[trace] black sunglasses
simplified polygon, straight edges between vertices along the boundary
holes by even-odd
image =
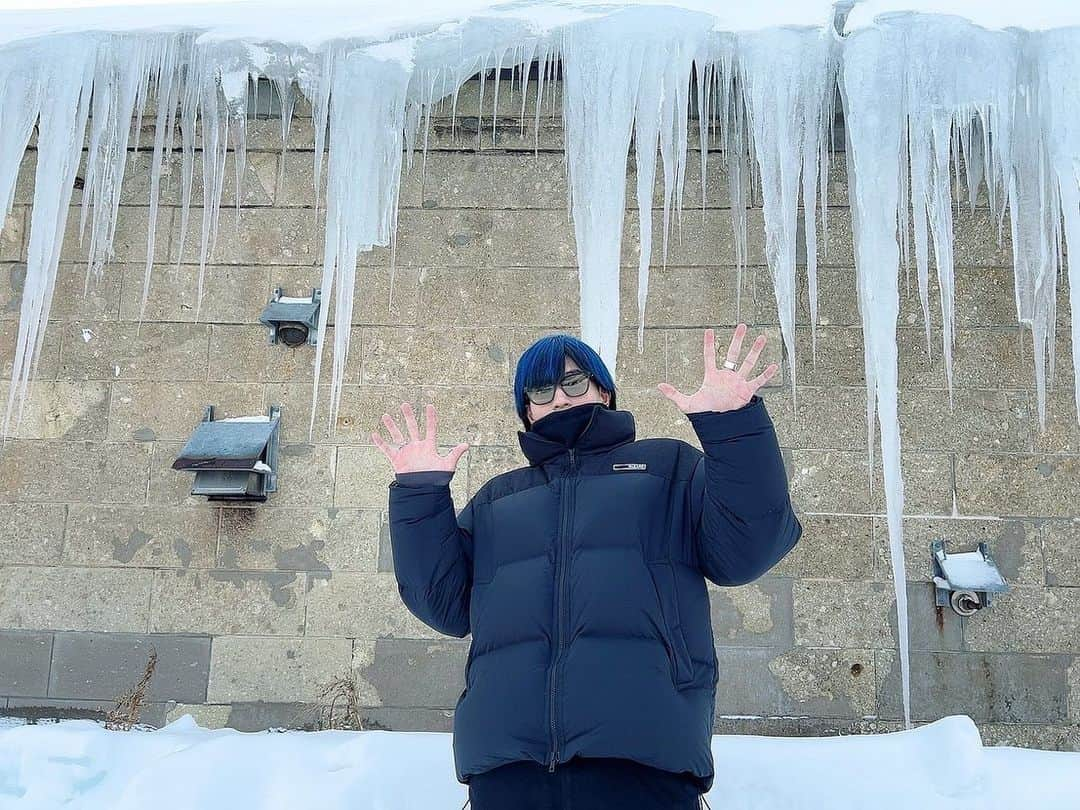
[[[585,394],[588,389],[590,380],[595,379],[593,374],[580,370],[575,370],[568,373],[557,383],[569,397],[579,397]],[[554,399],[555,391],[555,384],[551,384],[544,386],[526,389],[525,394],[532,403],[538,405],[544,405],[549,403]]]

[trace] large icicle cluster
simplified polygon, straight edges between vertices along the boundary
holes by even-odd
[[[662,255],[666,260],[670,226],[681,214],[691,107],[696,105],[701,150],[702,206],[710,147],[727,166],[739,284],[747,257],[747,206],[749,181],[759,179],[764,209],[766,252],[794,394],[796,245],[800,216],[806,241],[812,349],[816,349],[818,234],[824,230],[829,148],[838,77],[844,114],[859,307],[863,323],[870,467],[873,470],[874,415],[880,424],[891,553],[898,612],[905,722],[910,725],[895,323],[901,260],[907,266],[912,240],[928,342],[930,341],[928,283],[932,247],[942,305],[945,364],[951,403],[953,320],[953,173],[962,173],[972,205],[981,183],[1001,225],[1009,213],[1019,321],[1032,329],[1040,423],[1044,427],[1047,360],[1052,381],[1057,274],[1063,269],[1063,240],[1080,253],[1080,14],[1041,6],[1040,30],[1023,31],[1021,12],[966,0],[769,0],[719,11],[711,0],[656,0],[656,2],[420,0],[403,11],[371,0],[268,0],[231,6],[0,15],[0,215],[11,211],[19,167],[36,127],[36,169],[26,272],[10,389],[1,434],[15,435],[46,329],[62,240],[84,143],[88,148],[79,232],[88,240],[87,286],[110,259],[125,168],[130,148],[139,149],[137,125],[152,102],[156,121],[150,166],[148,241],[141,310],[153,281],[153,244],[162,170],[178,130],[182,158],[179,263],[185,246],[198,147],[203,151],[198,297],[212,257],[225,181],[225,157],[231,146],[239,185],[245,161],[246,114],[253,77],[268,77],[282,101],[282,139],[286,142],[297,90],[311,102],[315,139],[314,206],[326,209],[323,301],[333,302],[335,324],[328,429],[334,428],[348,350],[358,255],[376,246],[390,246],[393,257],[402,158],[410,161],[434,105],[453,95],[470,76],[520,66],[522,96],[528,91],[528,65],[540,63],[535,85],[538,118],[547,79],[561,66],[570,213],[574,217],[581,285],[580,314],[584,339],[595,346],[614,372],[617,366],[622,225],[625,213],[625,177],[632,142],[637,177],[640,247],[637,306],[640,352],[653,249],[652,199],[659,151],[664,176]],[[1074,367],[1080,357],[1080,270],[1070,265]],[[328,332],[330,305],[319,316],[320,344]],[[311,436],[322,357],[316,359]],[[323,184],[324,133],[330,132]]]

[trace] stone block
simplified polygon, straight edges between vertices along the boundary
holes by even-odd
[[[271,297],[270,272],[265,265],[208,265],[203,275],[201,304],[199,298],[199,268],[197,264],[168,264],[155,267],[152,272],[143,319],[149,321],[257,324],[259,316]],[[120,317],[125,320],[139,320],[145,273],[145,265],[122,265],[123,289],[120,299]]]
[[[950,411],[948,390],[923,390],[909,389],[902,392],[899,399],[900,440],[903,450],[953,451],[980,450],[1007,452],[1022,452],[1031,448],[1034,415],[1031,398],[1026,392],[1016,391],[953,388],[954,407]]]
[[[340,572],[328,579],[312,577],[310,591],[307,595],[307,616],[305,636],[346,637],[443,638],[442,634],[427,626],[413,615],[404,604],[399,594],[396,579],[392,574],[374,573]]]
[[[36,381],[57,379],[63,326],[58,323],[48,323],[45,328],[41,348],[37,356],[37,366],[30,378]],[[19,327],[18,321],[13,320],[0,320],[0,378],[10,380],[13,373]]]
[[[366,730],[383,730],[387,731],[452,733],[453,727],[453,711],[444,709],[376,707],[365,708],[361,714],[361,723]]]
[[[562,154],[548,152],[529,154],[518,152],[477,151],[473,152],[429,152],[423,178],[423,203],[426,208],[550,209],[566,207],[567,197],[566,172]]]
[[[673,217],[669,225],[666,260],[664,255],[663,212],[654,210],[652,216],[652,246],[650,261],[652,265],[693,266],[736,266],[738,257],[736,233],[733,228],[730,211],[706,208],[704,212],[685,212],[680,225]],[[764,265],[764,219],[760,210],[752,209],[747,212],[747,224],[744,265]],[[637,211],[627,211],[623,226],[620,264],[637,266],[641,250]]]
[[[562,152],[565,139],[562,127],[551,120],[550,116],[542,116],[538,125],[533,117],[527,117],[523,126],[514,119],[497,119],[494,130],[488,121],[482,128],[476,117],[460,116],[452,120],[448,112],[446,116],[432,117],[427,138],[429,153],[433,150],[494,149],[512,152]],[[418,139],[423,144],[423,130]]]
[[[1046,584],[1054,586],[1080,586],[1080,517],[1064,520],[1046,521],[1042,527],[1042,543],[1045,555],[1046,571]]]
[[[207,405],[214,405],[214,419],[265,414],[264,391],[261,385],[235,383],[149,381],[113,382],[110,410],[109,439],[142,441],[167,440],[186,442],[202,419]]]
[[[866,453],[862,451],[814,450],[791,449],[789,465],[789,483],[792,500],[797,509],[809,512],[874,513],[885,514],[884,480],[881,470],[881,454],[879,448],[875,450],[872,492],[867,469]],[[952,456],[944,453],[902,452],[901,469],[904,481],[905,511],[946,516],[952,514]]]
[[[317,575],[329,576],[333,572],[348,570],[374,572],[376,568],[379,538],[380,512],[372,509],[298,509],[222,509],[221,532],[218,548],[218,565],[226,569],[307,571]]]
[[[817,350],[815,359],[810,328],[796,327],[794,365],[796,384],[827,387],[842,386],[865,386],[864,351],[861,328],[834,326],[820,326],[817,330]],[[932,358],[927,354],[925,333],[922,328],[898,327],[897,332],[898,358],[898,379],[901,390],[912,387],[927,388],[945,388],[944,360],[936,349]],[[940,346],[940,331],[932,334],[932,346]]]
[[[350,669],[353,643],[348,639],[318,638],[286,638],[247,636],[224,636],[215,639],[213,644],[207,700],[212,703],[259,701],[282,702],[318,702],[322,688],[328,686],[331,680]]]
[[[573,327],[579,323],[578,274],[574,269],[546,269],[433,268],[423,270],[420,276],[420,322],[450,327],[480,324],[520,327],[532,326]]]
[[[209,357],[209,376],[211,380],[230,382],[288,382],[314,380],[317,348],[306,343],[294,348],[281,343],[269,344],[269,331],[266,327],[251,325],[219,325],[211,326]],[[350,345],[345,363],[343,379],[347,383],[358,383],[363,353],[363,329],[353,327],[350,331]],[[332,380],[335,330],[328,327],[321,348],[320,378],[328,383]]]
[[[490,263],[498,267],[519,268],[534,268],[545,267],[574,268],[578,266],[574,226],[566,210],[494,210],[485,212],[492,224]]]
[[[12,430],[15,436],[25,439],[64,439],[76,441],[105,439],[106,435],[109,397],[108,384],[103,382],[88,382],[80,383],[34,380],[31,384],[22,419],[16,423],[14,418]],[[0,381],[0,399],[7,403],[10,387],[9,381]]]
[[[449,385],[445,386],[422,386],[414,405],[421,430],[425,429],[424,405],[430,403],[436,406],[437,434],[440,440],[452,445],[466,441],[472,447],[484,445],[518,446],[517,431],[524,428],[517,415],[512,389],[505,384],[487,388]],[[380,425],[381,412],[374,415],[374,424]],[[401,416],[399,408],[391,414]]]
[[[387,638],[376,640],[374,662],[362,671],[362,675],[375,688],[382,706],[444,708],[453,710],[464,686],[464,672],[469,642],[448,640],[429,641],[425,640]]]
[[[246,153],[241,187],[240,201],[243,206],[267,206],[274,205],[278,166],[278,154],[251,150]],[[121,191],[121,205],[148,206],[150,202],[152,150],[141,150],[137,153],[130,153]],[[181,155],[175,152],[164,159],[159,182],[159,205],[178,206],[182,204],[183,169]],[[237,198],[237,179],[236,152],[230,149],[226,154],[223,169],[221,209],[235,206]],[[190,203],[201,206],[209,202],[204,198],[203,175],[204,152],[200,149],[193,153]]]
[[[445,384],[496,385],[508,380],[508,345],[505,332],[493,328],[429,329],[399,329],[373,327],[364,329],[363,348],[363,365],[360,382],[366,384],[440,385]]]
[[[983,329],[958,329],[953,350],[954,370],[954,384],[963,387],[1036,389],[1030,334],[1020,328],[992,327]],[[1072,369],[1068,359],[1071,355],[1071,349],[1064,333],[1058,332],[1054,357],[1064,360],[1055,364],[1055,385],[1067,390],[1072,389],[1073,379]],[[942,352],[936,348],[938,356]]]
[[[314,265],[322,262],[325,211],[321,208],[317,220],[311,209],[265,208],[245,208],[221,211],[217,239],[208,260],[213,263],[228,265]],[[173,228],[172,249],[168,257],[174,262],[197,262],[201,251],[202,209],[193,207],[183,237],[183,253],[180,252],[181,228],[180,216],[176,216]]]
[[[646,302],[645,327],[697,327],[701,329],[719,324],[734,324],[738,322],[736,305],[737,295],[737,273],[733,268],[704,266],[692,267],[654,266],[649,269],[649,286]],[[639,271],[638,266],[623,266],[620,271],[620,327],[636,329],[639,321],[638,295]],[[741,304],[745,313],[749,307],[751,292],[744,274]],[[578,298],[575,284],[574,299]]]
[[[0,568],[0,627],[12,629],[114,632],[146,632],[149,608],[151,572],[143,570],[98,568],[8,566]]]
[[[1080,424],[1075,416],[1077,412],[1072,391],[1059,389],[1053,392],[1046,392],[1046,430],[1034,428],[1037,418],[1037,397],[1028,391],[1029,409],[1034,414],[1032,426],[1030,430],[1033,450],[1037,452],[1054,453],[1080,453]],[[1058,369],[1065,362],[1065,358],[1058,356],[1056,363]]]
[[[210,326],[200,324],[113,322],[75,322],[63,325],[63,344],[59,374],[63,380],[145,380],[177,382],[186,380],[201,381],[206,379]]]
[[[172,700],[195,702],[205,701],[210,663],[210,638],[204,636],[89,633],[57,633],[54,644],[48,696],[53,698],[119,700],[120,696],[137,685],[144,674],[151,650],[157,653],[155,668],[146,692],[148,702]]]
[[[171,723],[185,715],[190,715],[201,728],[208,729],[219,729],[225,727],[232,707],[224,705],[176,703],[166,713],[165,723]]]
[[[730,715],[773,715],[779,713],[785,700],[782,686],[777,678],[770,673],[769,664],[777,654],[777,650],[767,647],[717,647],[718,679],[716,693],[715,716]]]
[[[988,452],[958,453],[955,458],[956,491],[955,495],[956,509],[962,514],[1017,516],[1037,515],[1051,517],[1072,517],[1075,513],[1075,505],[1080,503],[1080,457],[1057,455],[1000,454]]]
[[[208,507],[123,506],[70,505],[62,562],[69,565],[108,566],[132,566],[142,568],[204,568],[213,566],[218,529],[219,510]]]
[[[11,262],[24,261],[26,256],[24,248],[25,240],[28,230],[26,226],[28,208],[24,206],[14,206],[0,225],[0,261]]]
[[[1080,589],[1064,587],[1035,587],[1016,585],[1008,593],[995,595],[990,606],[979,611],[964,620],[964,640],[966,650],[986,652],[1080,653]]]
[[[109,713],[116,705],[113,701],[61,699],[43,697],[9,698],[6,715],[24,718],[33,723],[44,721],[86,719],[104,723]],[[164,725],[168,703],[146,703],[140,709],[136,725],[158,728]]]
[[[312,140],[301,145],[313,151],[288,151],[284,153],[276,204],[283,207],[299,206],[313,208],[317,200],[319,208],[325,209],[328,180],[328,164],[325,155],[321,166],[319,194],[316,199],[314,179],[314,131],[308,126]],[[416,160],[410,170],[403,154],[400,177],[399,205],[402,209],[420,207],[422,197],[421,164]],[[433,154],[429,155],[428,172],[432,172],[433,164],[438,162]],[[276,137],[280,145],[280,132]],[[277,155],[273,155],[276,164]]]
[[[121,205],[118,209],[112,247],[112,261],[145,263],[150,246],[150,209],[146,206],[133,206]],[[81,206],[74,204],[69,207],[60,257],[60,261],[80,263],[84,268],[89,258],[90,236],[80,239]],[[165,262],[169,256],[170,234],[173,229],[174,212],[179,221],[178,210],[163,206],[158,208],[156,222],[153,233],[152,257],[155,263]]]
[[[792,587],[793,607],[794,641],[797,646],[840,646],[844,644],[878,648],[898,648],[894,584],[890,582],[825,580],[795,580]],[[962,646],[960,617],[948,608],[939,611],[935,608],[932,585],[928,583],[905,583],[906,588],[909,641],[911,650],[959,650]]]
[[[984,746],[1007,746],[1037,749],[1049,751],[1080,752],[1080,726],[1075,724],[1063,725],[996,723],[979,723],[978,728]]]
[[[773,575],[779,577],[857,580],[874,572],[874,541],[872,535],[872,517],[856,515],[799,514],[798,518],[803,528],[803,533],[795,547],[769,572]]]
[[[711,619],[714,637],[717,644],[731,646],[762,646],[780,648],[790,647],[792,642],[792,602],[792,579],[766,576],[742,586],[710,589]]]
[[[264,635],[297,635],[303,631],[304,619],[306,574],[291,572],[201,571],[180,569],[148,572],[153,574],[153,596],[150,623],[151,632],[187,632],[217,635],[255,634]]]
[[[870,649],[834,649],[796,648],[781,652],[768,662],[769,675],[778,682],[781,689],[781,712],[786,715],[804,716],[809,715],[817,718],[834,717],[865,718],[876,714],[876,680],[875,651]]]
[[[68,507],[62,504],[10,503],[0,505],[0,560],[7,565],[50,565],[59,562],[64,540],[65,523]]]
[[[460,266],[466,267],[498,265],[506,264],[494,258],[500,254],[493,253],[493,240],[498,233],[496,217],[507,212],[480,210],[444,209],[406,209],[399,212],[396,236],[396,265],[401,267]],[[386,266],[390,265],[391,251],[389,246],[380,246],[358,255],[358,263],[363,266]]]
[[[48,317],[50,321],[95,320],[114,320],[118,317],[122,277],[124,265],[114,265],[103,268],[100,277],[92,274],[87,278],[86,264],[60,263],[55,280],[55,287]],[[27,267],[25,263],[9,264],[0,265],[0,320],[19,320]]]
[[[319,730],[319,706],[297,701],[287,702],[250,701],[230,704],[225,726],[241,732],[257,732],[275,729],[288,729]]]
[[[0,459],[0,501],[136,503],[144,501],[150,451],[148,445],[113,442],[70,442],[27,440],[10,440]]]
[[[947,715],[964,714],[979,722],[1063,723],[1067,721],[1066,656],[951,652],[911,652],[911,710],[913,719],[933,720]],[[895,650],[877,650],[880,679],[878,714],[886,718],[903,717],[899,654]]]
[[[7,696],[30,696],[47,694],[53,639],[53,633],[9,631],[0,631],[0,694]]]
[[[266,504],[269,508],[306,506],[333,506],[336,457],[337,448],[332,445],[282,444],[279,454],[278,489],[270,495]]]
[[[757,391],[764,399],[781,447],[848,450],[865,449],[867,441],[865,418],[866,387],[828,386],[811,386],[797,380],[797,391],[793,402],[790,378],[779,386],[769,385]],[[754,370],[755,375],[764,370],[768,363],[760,359]],[[909,450],[907,443],[902,443],[903,450]],[[775,358],[770,362],[782,362]]]

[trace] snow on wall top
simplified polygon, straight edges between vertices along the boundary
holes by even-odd
[[[862,0],[854,5],[846,20],[844,32],[848,33],[873,25],[877,16],[910,13],[934,14],[958,16],[987,29],[1018,28],[1035,31],[1080,25],[1080,5],[1074,0],[1026,0],[1022,3],[1015,0]]]
[[[776,27],[822,27],[831,23],[834,3],[830,0],[758,0],[754,3],[720,4],[713,0],[556,0],[411,0],[407,4],[387,3],[382,0],[213,0],[201,3],[141,2],[124,5],[105,5],[109,0],[83,0],[85,7],[65,8],[78,0],[8,0],[0,9],[0,45],[52,34],[94,31],[107,32],[201,30],[205,39],[219,40],[268,41],[314,49],[331,40],[358,39],[379,42],[398,37],[447,32],[469,20],[490,19],[494,24],[523,23],[534,34],[543,35],[553,29],[635,6],[667,7],[708,14],[715,19],[714,30],[733,32]]]

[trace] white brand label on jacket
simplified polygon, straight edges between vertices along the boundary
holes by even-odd
[[[612,469],[617,471],[620,470],[646,470],[647,466],[645,463],[616,463],[612,465]]]

